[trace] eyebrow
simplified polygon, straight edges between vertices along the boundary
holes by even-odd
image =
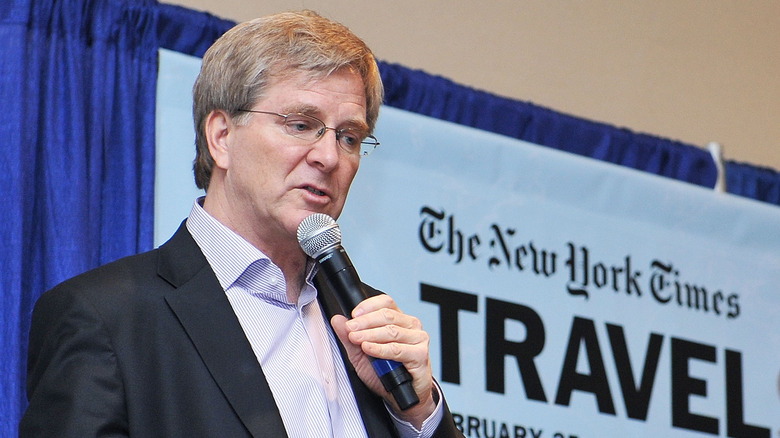
[[[281,113],[286,114],[300,113],[316,117],[321,119],[322,112],[318,107],[306,104],[299,104],[294,106],[284,107]],[[368,133],[369,129],[367,122],[364,119],[358,118],[349,119],[334,128],[340,129],[345,126],[355,129],[359,129]]]
[[[314,106],[306,104],[296,104],[298,105],[284,107],[281,112],[284,114],[300,113],[307,114],[319,114],[320,112],[318,108]]]

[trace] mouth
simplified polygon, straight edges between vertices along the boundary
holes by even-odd
[[[304,189],[318,196],[324,196],[327,194],[323,191],[318,189],[311,186],[304,186]]]

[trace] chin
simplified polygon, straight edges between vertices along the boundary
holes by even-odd
[[[315,210],[300,210],[291,220],[291,225],[294,231],[297,233],[297,229],[300,223],[306,218],[313,214],[320,213],[330,214],[327,212]]]
[[[302,220],[313,214],[319,213],[326,214],[331,217],[335,220],[337,220],[341,213],[341,209],[335,210],[331,208],[324,208],[320,209],[316,208],[312,209],[304,208],[299,210],[292,220],[296,232],[297,234],[297,228]]]

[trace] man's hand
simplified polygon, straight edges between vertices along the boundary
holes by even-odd
[[[362,381],[373,391],[383,397],[399,418],[409,422],[419,429],[424,421],[435,410],[436,404],[432,397],[433,380],[429,356],[429,335],[423,330],[421,322],[416,317],[402,313],[392,298],[384,293],[362,301],[352,312],[353,319],[349,320],[340,315],[336,315],[330,320],[334,330],[347,351],[350,360]],[[404,411],[399,409],[391,394],[384,389],[367,356],[384,359],[394,360],[403,364],[412,376],[414,389],[420,399],[420,403]]]

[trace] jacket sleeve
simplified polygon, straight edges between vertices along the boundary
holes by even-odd
[[[442,419],[434,433],[432,438],[463,438],[464,436],[462,432],[456,427],[456,424],[445,400],[443,399],[439,401],[444,404],[443,408],[444,408]]]
[[[123,384],[116,358],[104,321],[92,305],[65,285],[61,285],[42,296],[36,304],[33,312],[28,354],[27,394],[29,405],[21,421],[19,429],[20,437],[41,437],[46,436],[69,437],[111,437],[128,436],[128,428]]]

